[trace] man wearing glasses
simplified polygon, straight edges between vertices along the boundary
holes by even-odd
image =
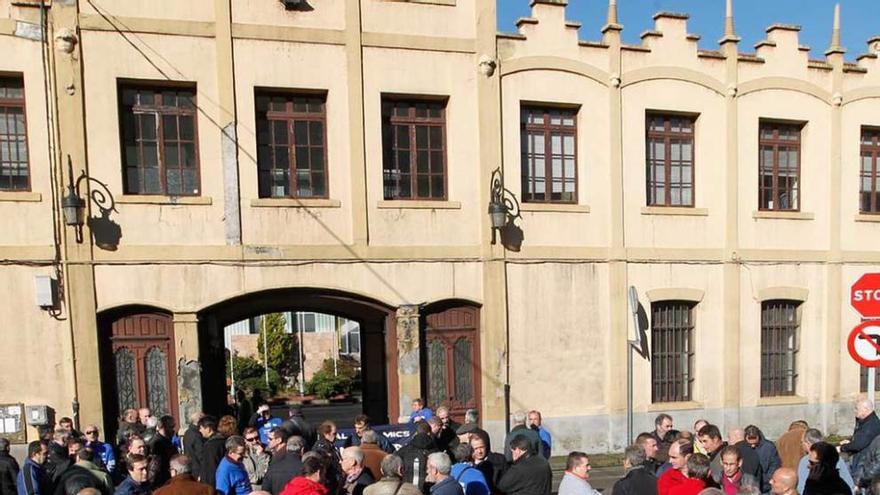
[[[260,440],[259,434],[256,428],[252,427],[247,427],[244,431],[244,437],[246,444],[246,452],[242,462],[248,475],[251,484],[254,490],[259,490],[269,466],[271,455],[265,449]]]

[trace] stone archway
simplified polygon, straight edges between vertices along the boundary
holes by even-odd
[[[237,321],[262,314],[287,311],[296,312],[302,311],[326,313],[357,321],[360,325],[363,392],[363,411],[378,425],[398,418],[397,324],[396,309],[374,299],[339,291],[310,288],[285,288],[260,291],[231,298],[205,308],[197,313],[198,329],[198,360],[201,366],[199,390],[181,390],[181,395],[201,396],[201,408],[206,411],[220,411],[226,406],[225,353],[222,328]],[[198,386],[191,383],[181,383],[182,388]],[[194,408],[196,404],[183,404],[184,409]]]

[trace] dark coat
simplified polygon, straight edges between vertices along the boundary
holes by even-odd
[[[437,436],[436,444],[441,451],[451,454],[453,448],[459,444],[458,437],[455,431],[461,426],[450,419],[448,423],[442,427]]]
[[[208,485],[197,481],[191,474],[182,474],[172,478],[163,486],[153,492],[153,495],[215,495],[215,491],[214,487]]]
[[[637,467],[629,470],[624,477],[616,482],[613,486],[612,495],[657,495],[657,478],[653,475],[647,472],[641,465]]]
[[[345,477],[341,469],[341,461],[339,453],[334,444],[322,436],[319,436],[311,451],[320,454],[324,457],[326,468],[322,483],[329,490],[330,494],[335,495],[344,481]]]
[[[450,477],[432,486],[430,490],[430,495],[463,495],[463,490],[461,486],[457,481]]]
[[[306,449],[307,451],[311,450],[317,439],[317,432],[314,426],[307,422],[302,415],[296,415],[281,423],[280,428],[284,430],[288,433],[288,436],[299,436],[303,437],[306,443]]]
[[[530,450],[531,454],[537,454],[542,452],[542,446],[540,437],[537,431],[531,429],[523,425],[518,425],[509,432],[505,438],[504,443],[504,454],[508,461],[512,463],[512,455],[510,447],[510,442],[518,436],[524,436],[529,440]]]
[[[154,470],[150,474],[151,487],[156,488],[162,486],[170,479],[170,461],[171,457],[177,454],[177,450],[172,443],[170,439],[158,433],[151,439],[149,446],[149,451],[151,455],[151,468]]]
[[[204,442],[203,449],[203,457],[200,464],[199,479],[202,482],[214,486],[216,473],[217,468],[225,455],[225,437],[218,433],[216,433]]]
[[[868,416],[862,419],[857,419],[853,435],[849,443],[841,446],[841,452],[849,453],[853,456],[851,463],[853,470],[857,470],[858,464],[861,459],[861,455],[864,449],[870,445],[874,438],[880,435],[880,419],[873,411]]]
[[[418,433],[411,438],[409,443],[393,454],[403,459],[403,481],[414,484],[424,493],[427,459],[428,455],[437,451],[433,438],[426,434],[422,433]]]
[[[764,480],[769,484],[769,478],[765,478],[759,454],[756,449],[751,448],[746,441],[743,440],[735,444],[735,446],[739,452],[742,460],[741,471],[745,474],[752,476],[756,480],[759,488]]]
[[[753,450],[756,452],[760,462],[761,470],[761,475],[758,479],[762,493],[769,493],[770,489],[770,480],[775,472],[781,465],[781,460],[775,445],[767,440],[760,433],[760,439],[758,444]]]
[[[117,487],[114,495],[150,495],[149,485],[147,482],[140,484],[137,483],[129,476]]]
[[[363,495],[364,489],[375,481],[370,471],[366,469],[362,469],[358,477],[350,481],[346,480],[344,487],[344,493],[351,495]]]
[[[547,495],[551,494],[552,473],[548,461],[540,454],[525,454],[511,465],[498,482],[497,488],[502,492],[508,495]]]
[[[20,469],[16,459],[12,457],[7,453],[0,453],[0,495],[15,495],[17,491],[16,488],[16,479]]]
[[[838,476],[833,478],[819,481],[820,480],[807,479],[803,495],[852,495],[852,492],[847,484]]]
[[[74,463],[69,457],[67,446],[61,446],[53,441],[49,443],[49,452],[47,460],[44,464],[45,472],[53,486],[57,484],[63,473]]]
[[[261,485],[261,489],[275,495],[279,495],[286,485],[295,477],[301,474],[302,468],[302,462],[299,454],[291,452],[285,452],[284,454],[273,458],[271,462]]]
[[[196,474],[200,473],[200,466],[204,453],[203,449],[205,441],[196,425],[190,424],[185,433],[183,439],[183,446],[184,454],[190,458],[192,472]]]
[[[82,489],[89,488],[94,488],[105,494],[108,489],[102,481],[97,478],[94,474],[84,467],[76,465],[72,465],[62,474],[55,486],[54,495],[77,495]]]
[[[497,495],[500,491],[497,487],[500,480],[506,471],[508,466],[506,460],[502,454],[490,452],[484,461],[475,466],[484,476],[489,486],[490,494]]]

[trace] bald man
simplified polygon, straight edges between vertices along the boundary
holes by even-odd
[[[856,472],[862,459],[865,450],[874,438],[880,435],[880,420],[874,411],[874,406],[865,397],[861,397],[855,402],[854,409],[856,420],[854,431],[851,440],[841,442],[840,451],[851,455],[851,471]]]
[[[775,471],[770,481],[770,485],[771,489],[770,493],[774,495],[797,495],[798,493],[796,489],[798,480],[796,473],[792,468],[781,467]]]

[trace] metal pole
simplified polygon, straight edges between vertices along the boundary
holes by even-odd
[[[873,407],[875,403],[876,379],[876,370],[873,366],[866,369],[868,370],[867,379],[867,397]]]
[[[299,327],[299,366],[300,370],[299,391],[301,396],[305,395],[304,394],[304,390],[305,374],[303,364],[303,330],[302,325],[298,325]]]
[[[626,441],[628,445],[632,441],[633,435],[633,347],[628,341],[626,345],[627,347],[627,437]]]
[[[234,352],[230,348],[230,367],[231,389],[231,394],[234,401],[236,396],[235,383],[234,360]]]
[[[333,356],[334,364],[334,376],[338,376],[338,369],[339,347],[339,333],[340,326],[339,322],[340,318],[334,315],[334,352]]]
[[[264,361],[265,383],[268,391],[269,387],[269,374],[268,351],[267,326],[267,315],[263,314],[262,317],[263,337],[264,351]]]

